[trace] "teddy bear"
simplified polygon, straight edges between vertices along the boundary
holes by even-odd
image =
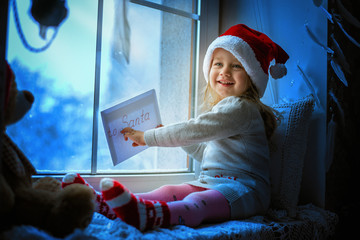
[[[0,145],[0,223],[0,232],[5,231],[16,225],[30,225],[47,232],[55,237],[64,237],[72,232],[77,228],[84,229],[90,224],[94,211],[94,193],[89,187],[79,184],[74,184],[66,188],[62,189],[60,180],[50,177],[43,177],[33,183],[32,176],[36,174],[36,170],[32,164],[6,133],[6,126],[13,124],[21,119],[31,107],[34,101],[34,97],[30,91],[19,91],[16,84],[15,76],[7,62],[6,64],[4,109],[2,109],[3,114],[3,118],[1,122]]]

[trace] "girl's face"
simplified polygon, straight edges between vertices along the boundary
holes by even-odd
[[[210,86],[222,99],[229,96],[239,96],[243,94],[248,88],[251,80],[240,62],[229,52],[221,48],[219,48],[214,50],[213,54],[213,58],[210,70],[209,76]]]

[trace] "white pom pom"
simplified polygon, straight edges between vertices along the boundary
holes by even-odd
[[[100,182],[100,187],[101,191],[105,191],[111,189],[114,185],[114,181],[112,179],[108,178],[103,178]]]
[[[63,178],[62,182],[67,183],[74,183],[75,179],[77,176],[77,174],[75,173],[70,173],[66,174]]]
[[[281,78],[287,74],[287,69],[285,65],[286,64],[282,64],[278,63],[277,64],[270,66],[270,74],[274,79],[278,79]]]

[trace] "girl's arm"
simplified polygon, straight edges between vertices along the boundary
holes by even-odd
[[[139,146],[145,146],[146,144],[144,137],[144,132],[135,130],[129,127],[125,127],[121,132],[124,136],[125,141],[126,141],[130,138],[133,142],[132,146],[134,147]],[[161,124],[156,127],[157,128],[163,127],[163,125]]]
[[[145,140],[144,139],[144,132],[135,130],[131,128],[127,127],[128,128],[124,128],[121,132],[124,136],[126,142],[129,138],[133,141],[132,145],[133,147],[140,146],[145,146],[146,144]],[[201,144],[196,144],[188,146],[184,146],[181,148],[193,158],[198,161],[202,161],[203,152],[207,144],[203,143],[199,143]]]
[[[191,157],[200,162],[202,161],[204,149],[205,149],[206,145],[205,143],[199,143],[201,144],[196,144],[188,146],[186,146],[182,147],[183,150],[191,156]]]
[[[251,125],[253,116],[256,111],[259,115],[257,108],[253,104],[236,97],[228,97],[217,104],[212,111],[199,115],[198,117],[184,122],[168,125],[165,127],[157,129],[151,129],[144,132],[144,140],[148,146],[176,147],[181,146],[189,146],[191,145],[229,137],[247,132]]]
[[[121,132],[124,136],[125,141],[128,141],[126,140],[130,139],[133,141],[132,145],[133,147],[140,146],[145,146],[146,144],[145,140],[144,139],[144,132],[135,130],[129,127],[125,127]]]
[[[146,145],[150,146],[177,147],[188,146],[213,140],[225,138],[246,132],[250,127],[252,120],[254,109],[259,114],[257,109],[246,101],[243,101],[236,97],[228,97],[217,104],[211,112],[202,114],[196,118],[180,123],[172,124],[165,127],[147,130],[146,132],[137,131],[130,128],[126,128],[122,130],[125,140],[129,138],[134,142],[132,146],[142,146]]]

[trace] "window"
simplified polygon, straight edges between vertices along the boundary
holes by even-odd
[[[195,96],[197,91],[197,58],[199,35],[199,22],[200,3],[195,0],[182,0],[178,1],[166,0],[151,1],[135,0],[128,1],[108,0],[90,1],[72,0],[67,2],[69,13],[67,18],[59,28],[56,37],[49,48],[43,52],[35,53],[25,49],[19,37],[14,19],[14,12],[12,6],[9,16],[9,25],[7,58],[15,72],[19,88],[31,90],[35,96],[35,102],[33,108],[22,121],[8,128],[8,133],[25,153],[40,173],[47,174],[60,174],[72,171],[93,174],[106,174],[170,173],[193,172],[192,162],[180,148],[150,148],[116,166],[113,166],[99,115],[99,111],[119,100],[129,98],[153,88],[157,92],[162,119],[164,124],[185,120],[193,116],[196,102]],[[27,41],[34,47],[42,47],[47,41],[40,38],[37,24],[32,20],[28,13],[31,1],[16,1],[21,28]],[[57,32],[51,29],[47,33],[47,39]]]
[[[25,48],[21,41],[14,19],[13,3],[17,3],[18,14],[21,27],[27,42],[35,48],[41,48],[48,41],[43,41],[39,35],[39,28],[29,15],[31,1],[17,1],[10,2],[7,58],[15,73],[19,89],[28,89],[34,94],[35,100],[32,110],[18,123],[8,128],[8,133],[24,152],[40,173],[56,173],[74,170],[81,172],[88,172],[91,168],[92,134],[94,95],[94,82],[96,43],[97,3],[93,1],[85,6],[80,0],[68,1],[69,15],[65,22],[60,26],[56,38],[47,50],[40,52],[32,52]],[[46,36],[48,40],[54,34],[54,30],[49,30]]]
[[[105,106],[119,99],[128,97],[147,90],[154,88],[158,95],[160,111],[164,125],[174,122],[189,119],[191,112],[192,80],[193,82],[192,70],[194,66],[192,60],[195,52],[196,22],[192,19],[138,4],[148,2],[144,1],[131,1],[122,5],[122,1],[104,1],[104,8],[103,27],[102,31],[103,35],[101,62],[100,101],[100,106]],[[99,129],[99,134],[97,162],[98,172],[110,172],[115,170],[122,172],[182,172],[190,170],[186,154],[179,148],[150,148],[114,167],[112,165],[103,129]],[[162,1],[163,5],[153,5],[156,7],[169,6],[173,9],[181,8],[182,11],[191,12],[196,11],[195,1],[185,0],[181,1]],[[114,14],[113,8],[120,12],[126,12],[123,14]]]

